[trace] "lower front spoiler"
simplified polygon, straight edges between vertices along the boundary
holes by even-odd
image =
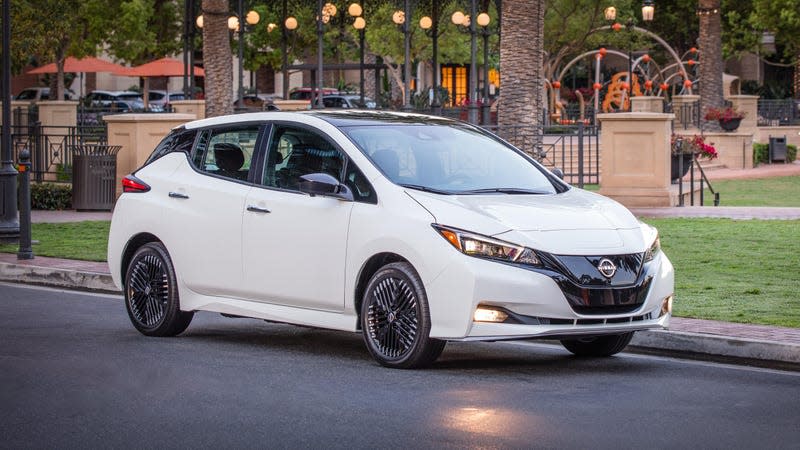
[[[667,328],[669,324],[670,314],[665,314],[657,319],[624,323],[581,325],[577,324],[569,325],[530,325],[474,322],[469,334],[465,337],[447,338],[439,338],[451,341],[491,341],[537,339],[566,339],[591,336],[596,336],[625,333],[629,332]]]

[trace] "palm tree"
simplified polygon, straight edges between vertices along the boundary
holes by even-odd
[[[229,32],[227,25],[227,20],[229,16],[229,0],[202,0],[203,29],[203,55],[205,74],[205,113],[207,117],[229,114],[233,113],[233,96],[232,92],[233,78],[233,68]]]
[[[502,90],[498,112],[499,133],[516,146],[529,153],[535,153],[541,145],[541,134],[539,130],[542,126],[544,67],[544,22],[545,0],[503,0],[502,5],[502,29],[500,47],[501,84]]]
[[[699,90],[701,111],[705,111],[710,107],[720,107],[724,104],[723,91],[723,73],[720,0],[699,0],[698,4],[699,28],[699,44],[701,53],[699,69],[699,77],[700,83]]]

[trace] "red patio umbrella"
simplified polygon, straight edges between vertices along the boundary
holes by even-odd
[[[107,60],[89,56],[80,59],[69,57],[65,59],[64,72],[80,73],[82,79],[84,73],[111,72],[115,72],[126,69],[125,67]],[[44,74],[57,73],[58,71],[56,63],[54,62],[28,71],[27,74]],[[81,80],[81,95],[83,95],[83,83]]]
[[[144,83],[143,96],[144,106],[148,107],[149,85],[149,77],[175,77],[184,75],[184,62],[173,58],[166,57],[131,68],[124,68],[113,73],[119,75],[144,78]],[[196,76],[204,77],[204,69],[197,67],[193,67],[192,74]]]
[[[106,60],[94,57],[87,57],[79,59],[73,57],[69,57],[65,59],[64,72],[83,73],[109,72],[124,71],[125,67]],[[31,74],[38,74],[57,73],[57,67],[55,62],[31,70],[26,73]]]

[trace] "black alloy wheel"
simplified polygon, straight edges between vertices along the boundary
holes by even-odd
[[[604,357],[611,356],[620,352],[629,344],[633,336],[634,332],[631,332],[618,335],[612,335],[589,338],[583,338],[571,340],[561,340],[562,345],[569,351],[577,356],[584,357]]]
[[[366,288],[361,308],[361,324],[366,345],[373,357],[382,365],[393,368],[416,368],[425,366],[435,361],[444,349],[446,341],[429,338],[430,318],[426,295],[419,276],[410,264],[403,262],[387,264],[373,275]]]
[[[125,284],[125,298],[126,308],[130,319],[135,328],[143,334],[150,336],[174,336],[183,332],[189,325],[193,317],[193,312],[185,312],[180,310],[176,279],[171,259],[163,245],[157,241],[143,246],[135,252],[126,271]]]

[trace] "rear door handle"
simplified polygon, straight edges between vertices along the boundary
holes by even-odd
[[[169,192],[169,194],[168,194],[170,198],[185,199],[189,199],[189,196],[185,194],[177,192]]]
[[[271,211],[265,208],[263,208],[251,205],[248,205],[246,209],[251,212],[262,213],[270,213]]]

